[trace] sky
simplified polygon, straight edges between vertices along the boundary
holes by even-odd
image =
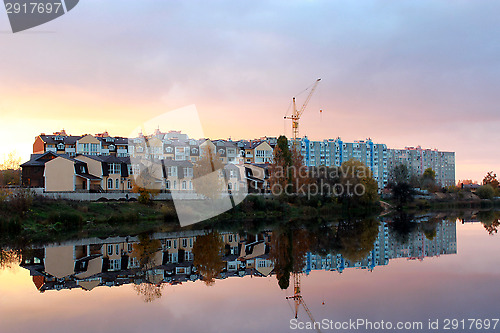
[[[488,170],[500,171],[498,128],[500,124],[497,99],[500,78],[499,1],[329,1],[218,1],[114,1],[84,0],[68,13],[48,23],[23,32],[12,34],[5,9],[0,8],[0,159],[12,150],[27,161],[36,135],[64,130],[74,135],[107,131],[114,136],[126,136],[143,123],[168,112],[190,105],[195,105],[205,136],[212,138],[250,139],[265,136],[291,135],[290,122],[282,119],[290,110],[291,98],[296,95],[299,107],[308,95],[302,92],[318,78],[322,79],[300,121],[300,134],[315,140],[340,137],[345,141],[371,139],[392,148],[418,146],[456,152],[456,178],[481,180]],[[163,131],[176,130],[167,124],[158,124]]]

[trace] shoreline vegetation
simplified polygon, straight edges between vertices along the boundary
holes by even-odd
[[[390,200],[382,206],[380,201],[369,204],[357,204],[350,201],[341,203],[332,198],[318,196],[309,198],[296,196],[285,199],[277,197],[266,197],[262,195],[250,195],[233,209],[210,219],[182,229],[179,225],[173,201],[153,201],[148,204],[124,201],[92,202],[82,202],[63,200],[54,200],[17,194],[12,200],[0,202],[0,244],[14,244],[20,241],[34,244],[48,242],[56,242],[78,238],[119,236],[155,232],[167,232],[190,229],[213,229],[229,231],[252,231],[257,232],[279,226],[307,224],[321,224],[344,220],[395,214],[418,214],[437,213],[455,211],[458,218],[463,210],[491,210],[500,209],[500,200],[483,199],[462,201],[452,200],[447,197],[430,200],[417,199],[407,204],[400,210],[388,208],[393,204]]]
[[[273,161],[268,166],[267,186],[270,194],[249,195],[239,204],[230,210],[210,219],[182,229],[218,229],[227,231],[256,232],[275,227],[296,227],[302,225],[318,226],[342,221],[377,217],[391,214],[415,216],[432,212],[471,210],[492,210],[500,207],[500,185],[493,171],[487,174],[481,186],[463,181],[460,186],[441,187],[436,181],[436,173],[428,167],[419,177],[403,164],[396,166],[391,172],[387,186],[381,190],[368,167],[360,161],[353,159],[346,161],[339,166],[323,167],[306,167],[298,150],[290,146],[286,137],[280,135],[273,153]],[[108,201],[100,202],[57,200],[35,195],[28,189],[11,192],[5,187],[0,187],[0,245],[19,241],[34,243],[67,240],[72,238],[103,237],[181,230],[173,201],[154,201],[155,191],[133,185],[140,197],[135,201]],[[221,183],[221,177],[212,182],[193,183],[195,190],[208,198],[218,194],[217,189],[223,190],[228,185]],[[195,174],[202,176],[206,170],[213,172],[213,163],[220,160],[207,151],[206,157],[194,169]],[[472,192],[471,185],[477,185]]]

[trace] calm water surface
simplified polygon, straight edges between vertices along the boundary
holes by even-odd
[[[104,257],[92,256],[98,246],[87,247],[83,241],[48,246],[40,256],[53,255],[58,248],[72,249],[73,257],[65,258],[64,251],[59,252],[60,257],[47,258],[43,268],[33,262],[0,270],[0,332],[286,332],[292,331],[290,320],[294,318],[294,302],[285,298],[293,294],[293,275],[288,290],[280,290],[275,273],[265,276],[268,271],[269,255],[259,255],[257,246],[247,248],[247,252],[234,249],[228,261],[244,254],[248,259],[244,277],[233,272],[208,287],[202,280],[188,281],[190,277],[172,271],[172,267],[189,267],[189,254],[181,253],[188,260],[180,265],[166,264],[167,269],[153,271],[149,279],[160,286],[153,290],[153,296],[128,280],[124,273],[120,276],[121,265],[111,259],[99,268],[107,267],[109,277],[107,285],[102,274],[91,276],[91,266],[78,268],[78,272],[65,272],[74,268],[79,256],[88,259]],[[421,332],[437,332],[428,328],[428,322],[438,319],[441,332],[446,319],[489,319],[500,318],[500,243],[497,234],[490,235],[481,223],[441,222],[432,241],[425,240],[422,233],[413,235],[406,245],[398,243],[388,233],[387,224],[381,223],[373,251],[360,262],[350,262],[341,256],[319,258],[310,253],[306,254],[301,282],[302,297],[317,322],[326,319],[338,322],[361,319],[373,322],[392,322],[407,321],[424,323]],[[122,243],[124,239],[102,240],[101,253],[105,256],[109,244]],[[298,321],[309,322],[309,316],[301,305],[298,314]],[[51,273],[72,276],[51,281],[47,269]],[[163,264],[170,259],[167,254],[163,259]],[[72,261],[70,266],[64,264],[66,259]],[[500,331],[500,323],[495,329],[487,331]],[[468,330],[468,323],[465,331],[476,332],[475,328]],[[44,279],[32,275],[45,274]],[[89,252],[79,253],[85,247]],[[259,237],[252,242],[259,244]],[[370,331],[360,327],[359,331]]]

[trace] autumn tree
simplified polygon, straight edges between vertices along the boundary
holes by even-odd
[[[153,301],[162,297],[162,292],[165,285],[164,284],[140,283],[142,284],[134,285],[133,287],[135,291],[136,291],[138,295],[142,295],[144,302],[148,303],[153,302]]]
[[[139,242],[133,244],[133,250],[132,255],[138,260],[140,267],[144,270],[148,270],[156,266],[161,264],[154,261],[157,253],[161,250],[161,242],[157,239],[151,239],[150,235],[144,234],[138,235]]]
[[[12,250],[5,250],[0,248],[0,269],[12,268],[14,266],[19,264],[21,260],[21,258],[20,251]]]
[[[20,169],[21,157],[17,156],[16,152],[10,152],[3,162],[0,166],[0,186],[15,185],[20,185],[21,172]]]
[[[483,180],[483,185],[489,185],[494,189],[495,193],[495,195],[500,195],[500,187],[499,182],[497,179],[497,175],[491,171],[487,173]]]
[[[376,202],[379,200],[378,195],[378,184],[373,178],[370,169],[362,162],[354,159],[350,159],[342,164],[339,170],[340,174],[340,192],[342,199],[364,204],[371,204]]]
[[[220,235],[217,231],[212,231],[205,235],[197,237],[192,250],[194,258],[193,264],[201,275],[203,280],[208,287],[215,283],[215,278],[219,277],[221,272],[224,267],[224,263],[222,259],[222,252],[224,248],[224,244]]]

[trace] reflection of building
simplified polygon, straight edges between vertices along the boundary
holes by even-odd
[[[141,267],[141,258],[136,256],[140,242],[137,237],[116,237],[103,240],[97,238],[93,239],[80,240],[77,244],[65,244],[32,250],[22,258],[22,266],[30,270],[35,285],[39,291],[79,288],[90,290],[98,286],[114,286],[128,284],[150,283],[154,284],[167,283],[176,284],[188,281],[195,281],[201,278],[193,264],[193,247],[197,237],[205,234],[205,231],[183,231],[179,232],[154,234],[152,238],[159,241],[159,247],[157,251],[149,255],[147,265]],[[268,233],[242,238],[237,234],[229,233],[221,233],[224,246],[224,253],[222,258],[224,265],[220,278],[250,275],[266,276],[272,273],[274,265],[269,259],[269,243],[270,237]]]
[[[421,260],[425,257],[432,257],[447,254],[456,254],[457,249],[456,234],[456,223],[444,220],[436,225],[436,235],[430,240],[421,232],[411,233],[408,241],[403,244],[398,241],[395,236],[390,234],[387,223],[381,223],[379,227],[379,231],[373,248],[365,259],[357,262],[351,262],[343,258],[342,254],[330,254],[323,256],[307,253],[304,272],[308,274],[312,270],[326,270],[337,271],[341,274],[344,269],[351,267],[372,270],[377,266],[387,265],[390,259],[400,258],[415,259]]]
[[[137,237],[117,237],[105,239],[94,238],[32,250],[23,255],[21,266],[30,270],[35,285],[40,291],[79,288],[90,290],[98,286],[111,286],[147,283],[157,285],[164,283],[177,284],[188,281],[195,281],[202,278],[193,263],[194,259],[193,248],[199,236],[205,235],[205,231],[192,230],[167,233],[156,233],[148,241],[155,241],[153,251],[141,251],[141,246],[149,246]],[[305,257],[303,272],[307,274],[314,270],[336,271],[342,273],[345,269],[354,268],[373,271],[374,267],[388,265],[389,261],[396,258],[419,259],[447,254],[453,254],[457,251],[455,222],[443,221],[436,224],[434,237],[430,240],[421,232],[410,233],[406,244],[401,244],[393,233],[391,234],[387,223],[380,223],[373,248],[364,259],[355,262],[347,260],[341,254],[335,253],[322,256],[308,252]],[[266,276],[274,274],[274,264],[269,255],[273,232],[263,232],[259,234],[242,236],[224,231],[221,235],[224,246],[221,258],[223,265],[219,278],[242,277],[247,275]],[[424,217],[421,221],[423,229],[426,222]],[[144,252],[148,253],[146,257],[137,255]]]

